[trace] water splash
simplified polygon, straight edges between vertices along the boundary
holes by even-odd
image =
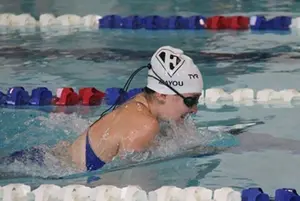
[[[24,135],[28,135],[31,131],[31,137],[26,138],[26,144],[38,144],[37,148],[41,148],[45,153],[43,166],[40,166],[34,163],[30,162],[30,158],[23,157],[21,161],[27,161],[25,163],[17,160],[7,163],[2,163],[0,166],[0,179],[9,178],[16,178],[29,176],[30,177],[41,177],[45,178],[51,176],[60,176],[80,172],[76,168],[71,166],[68,161],[61,160],[65,155],[67,151],[63,145],[60,153],[58,152],[53,152],[53,148],[52,144],[57,145],[58,141],[59,145],[68,144],[80,134],[90,123],[90,121],[82,118],[78,115],[76,113],[69,115],[61,113],[52,113],[46,116],[37,116],[23,122],[24,126],[26,127]],[[19,136],[24,134],[18,132],[14,136]],[[43,133],[39,132],[42,128]],[[40,144],[41,141],[45,143]]]
[[[128,152],[120,157],[116,157],[112,163],[107,166],[116,166],[132,162],[139,162],[147,160],[150,158],[163,157],[180,153],[186,149],[196,146],[203,145],[203,146],[208,145],[215,140],[219,140],[224,137],[224,133],[221,128],[219,131],[211,131],[206,128],[198,128],[191,117],[187,117],[183,124],[179,125],[173,122],[161,122],[161,131],[154,140],[155,145],[143,152]],[[53,113],[46,116],[37,116],[30,120],[25,121],[26,127],[31,127],[33,123],[40,122],[37,124],[45,130],[43,137],[47,138],[47,140],[43,140],[49,142],[54,140],[60,142],[62,138],[67,143],[71,143],[72,139],[75,139],[94,121],[90,119],[85,119],[76,114],[77,113],[71,114]],[[53,153],[49,145],[38,145],[46,151],[45,160],[44,159],[45,166],[41,167],[34,164],[23,164],[17,161],[5,166],[0,166],[0,177],[20,177],[25,175],[30,176],[46,177],[53,176],[62,176],[81,172],[74,167],[72,167],[67,162],[63,162],[59,157]],[[62,155],[66,150],[62,149]]]
[[[153,144],[155,144],[146,150],[141,152],[137,152],[133,151],[124,153],[119,157],[115,157],[112,163],[106,166],[108,169],[117,166],[127,165],[129,163],[134,162],[136,163],[143,162],[150,159],[161,158],[167,157],[173,155],[179,154],[191,148],[196,147],[203,147],[203,152],[206,152],[205,147],[213,145],[223,145],[227,143],[227,147],[230,146],[227,141],[231,141],[235,137],[228,133],[224,133],[222,129],[216,130],[217,129],[211,130],[207,128],[198,128],[191,117],[192,116],[188,116],[185,120],[183,124],[177,124],[174,122],[160,122],[160,132],[156,137]],[[234,141],[231,145],[236,144]],[[198,149],[200,154],[201,150],[202,149]]]
[[[93,121],[90,121],[86,119],[81,118],[78,114],[74,113],[72,114],[56,113],[50,113],[48,117],[41,116],[37,119],[41,121],[41,126],[44,126],[51,130],[55,130],[58,129],[63,130],[66,134],[70,134],[72,132],[79,133],[79,134],[83,132],[90,124]]]

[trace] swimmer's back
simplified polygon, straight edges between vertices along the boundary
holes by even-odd
[[[142,93],[117,108],[113,111],[103,117],[95,123],[82,135],[75,141],[71,147],[74,162],[78,164],[83,168],[85,167],[85,156],[86,134],[88,132],[89,141],[95,154],[105,162],[111,161],[115,156],[125,151],[133,150],[137,151],[141,151],[149,146],[148,142],[152,141],[159,129],[158,121],[150,112],[147,102]]]

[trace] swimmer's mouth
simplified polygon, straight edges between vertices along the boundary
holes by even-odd
[[[188,115],[184,114],[185,115],[181,115],[179,119],[176,121],[181,124],[184,123]]]
[[[184,114],[180,116],[181,121],[182,120],[185,120],[187,118],[188,114]]]
[[[186,114],[184,114],[180,116],[180,120],[182,121],[187,120],[190,116],[192,114],[188,113]]]

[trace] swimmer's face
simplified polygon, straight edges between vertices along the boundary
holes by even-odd
[[[178,95],[165,95],[165,100],[163,105],[162,106],[162,115],[164,118],[178,122],[183,122],[184,118],[189,114],[194,113],[196,113],[198,108],[197,109],[197,104],[195,104],[191,107],[188,107],[184,102],[183,98]],[[187,93],[185,94],[181,94],[185,97],[192,97],[198,100],[201,95],[201,93]]]

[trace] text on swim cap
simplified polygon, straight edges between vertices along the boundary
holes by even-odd
[[[164,81],[164,82],[171,86],[183,86],[184,85],[183,81],[171,81],[168,80]],[[160,84],[164,84],[161,80],[159,83]]]
[[[199,78],[198,74],[188,74],[189,78],[192,79],[199,79]]]
[[[167,72],[170,77],[172,77],[184,63],[185,61],[170,50],[166,49],[162,49],[157,55],[156,53],[156,57],[162,66]]]

